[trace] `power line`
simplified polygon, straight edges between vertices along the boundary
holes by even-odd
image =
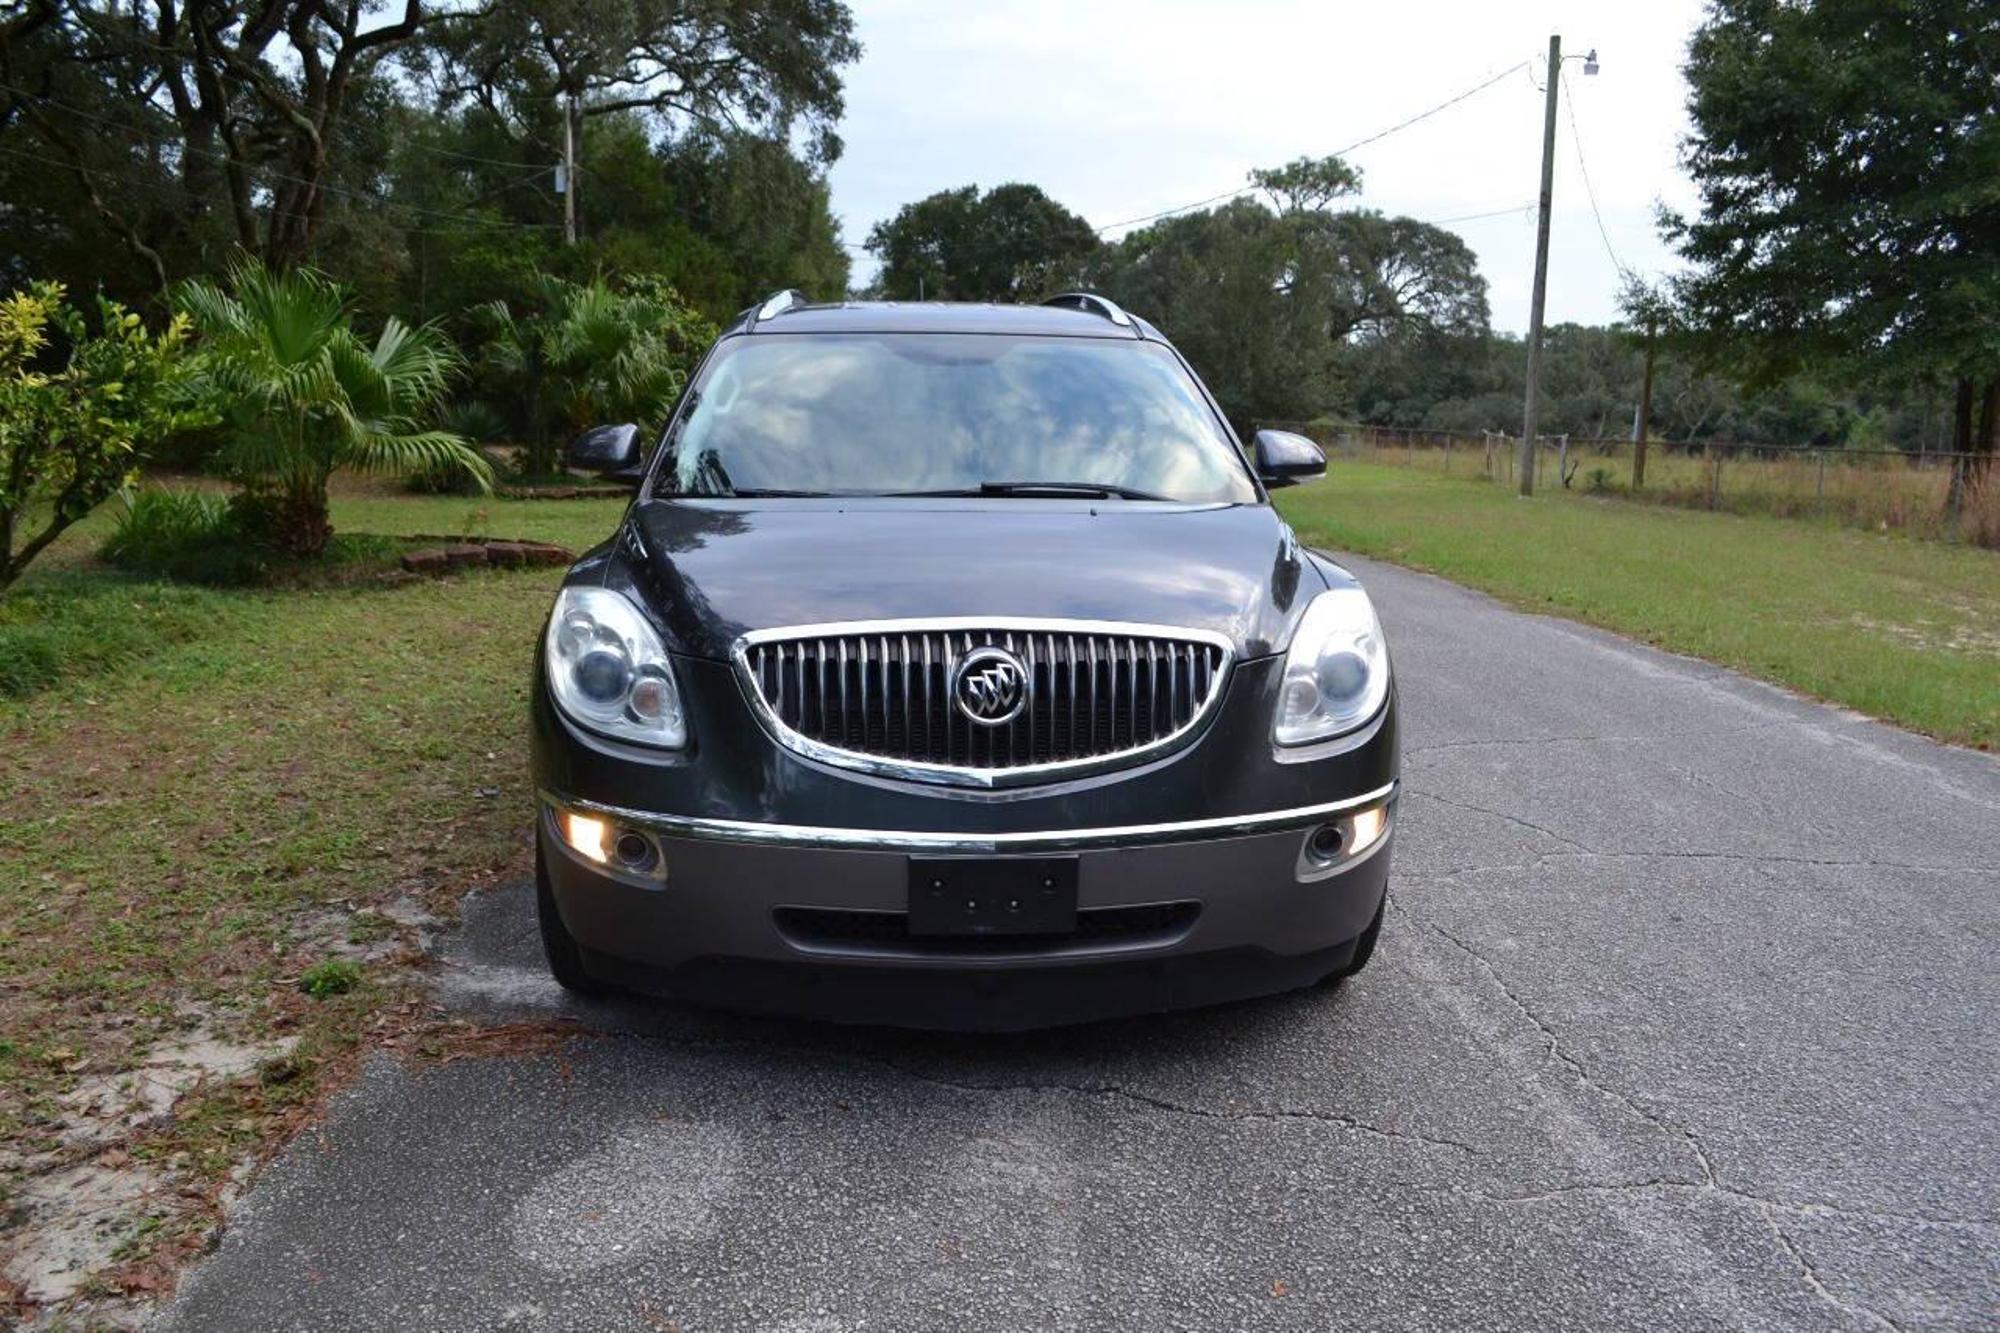
[[[1531,200],[1522,203],[1493,210],[1461,215],[1439,219],[1423,219],[1424,225],[1441,227],[1459,223],[1511,215],[1523,214],[1537,207],[1537,201]]]
[[[1500,72],[1440,103],[1335,151],[1334,156],[1345,156],[1419,123],[1481,92],[1517,72],[1528,68],[1530,62],[1523,61]],[[1137,225],[1202,207],[1251,192],[1259,187],[1252,183],[1191,203],[1101,226],[1094,229],[1100,234],[1123,227]]]
[[[1138,217],[1099,226],[1096,230],[1099,234],[1124,227],[1146,223],[1173,215],[1202,208],[1210,204],[1237,197],[1256,189],[1256,185],[1245,185],[1198,201]]]
[[[140,189],[177,202],[186,202],[180,192],[159,181],[149,181],[131,174],[78,163],[1,144],[0,153],[67,171],[75,171],[130,188]],[[401,209],[444,219],[464,226],[512,229],[545,230],[556,224],[523,223],[431,209],[328,186],[323,186],[331,192],[363,198],[378,207]],[[410,225],[409,230],[440,230]]]
[[[359,200],[376,207],[391,208],[469,225],[528,230],[549,230],[559,225],[550,223],[527,223],[481,217],[455,211],[427,208],[323,181],[312,181],[265,166],[236,162],[260,177],[288,182],[331,194]],[[45,95],[38,94],[1,82],[0,88],[72,115],[140,136],[146,135],[145,129],[96,114]],[[67,169],[75,169],[130,184],[141,183],[130,177],[53,158],[39,156],[11,148],[13,154]],[[183,143],[176,146],[179,152],[212,161],[226,164],[237,161],[228,155],[199,149]],[[547,171],[545,167],[534,167],[531,174],[499,188],[514,188]],[[505,165],[521,168],[518,162]]]
[[[1561,92],[1572,131],[1572,139],[1587,197],[1603,246],[1615,269],[1624,278],[1629,272],[1618,256],[1610,240],[1586,162],[1572,96],[1568,84],[1562,83]]]
[[[531,169],[539,173],[547,173],[553,168],[546,164],[533,166],[529,164],[466,153],[444,147],[406,140],[398,144],[399,148],[409,149],[471,163],[527,170]],[[355,141],[350,137],[350,145]]]
[[[1469,98],[1500,81],[1528,64],[1525,60],[1519,64],[1504,70],[1475,86],[1433,107],[1337,151],[1336,155],[1342,156],[1380,140],[1431,117]]]

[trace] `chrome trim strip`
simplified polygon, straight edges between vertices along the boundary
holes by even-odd
[[[543,788],[539,793],[543,802],[602,816],[662,836],[766,846],[928,854],[1000,854],[1067,851],[1154,845],[1230,837],[1308,827],[1338,814],[1394,799],[1399,783],[1394,780],[1376,790],[1343,800],[1276,811],[1155,824],[977,834],[957,832],[854,829],[768,823],[656,813],[567,797]]]
[[[1182,749],[1220,706],[1235,659],[1234,647],[1227,635],[1208,630],[1152,624],[1054,618],[961,616],[832,622],[749,631],[734,641],[730,654],[741,687],[758,721],[778,743],[799,755],[834,767],[913,782],[981,788],[1012,787],[1060,778],[1085,776],[1135,765]],[[1221,661],[1210,682],[1209,694],[1183,727],[1142,745],[1090,757],[990,769],[871,755],[818,741],[788,727],[765,697],[747,657],[750,649],[766,643],[882,634],[967,632],[970,651],[972,630],[1054,632],[1086,635],[1092,649],[1091,705],[1095,715],[1095,636],[1142,637],[1204,643],[1219,650]],[[824,655],[821,651],[821,691],[824,699]]]
[[[759,306],[753,324],[771,319],[795,306],[805,304],[802,295],[795,289],[784,289],[774,294]]]
[[[1074,291],[1056,295],[1043,300],[1042,305],[1084,310],[1107,318],[1115,325],[1122,327],[1133,327],[1133,320],[1123,309],[1110,299],[1092,292]]]

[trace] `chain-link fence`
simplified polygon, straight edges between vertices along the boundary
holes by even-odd
[[[1632,440],[1541,437],[1534,455],[1536,489],[1769,516],[1810,517],[1930,538],[1962,538],[2000,548],[2000,473],[1988,455],[1810,446],[1649,441],[1643,451]],[[1514,486],[1519,439],[1501,432],[1468,433],[1369,426],[1321,420],[1309,422],[1259,421],[1256,426],[1305,434],[1336,455]],[[1961,459],[1967,460],[1968,485],[1953,513],[1952,476]]]

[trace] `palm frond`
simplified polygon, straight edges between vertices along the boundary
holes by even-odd
[[[344,327],[346,318],[346,295],[336,283],[310,270],[297,269],[275,274],[259,266],[241,266],[232,275],[232,283],[251,329],[277,363],[292,366],[316,358],[336,330]]]
[[[422,411],[444,394],[462,364],[454,346],[435,325],[410,326],[393,317],[387,321],[370,356],[391,391],[393,400],[401,410],[413,413]]]
[[[206,279],[191,279],[178,285],[171,294],[175,309],[190,316],[198,333],[210,337],[240,337],[248,325],[242,305],[228,292]]]
[[[360,471],[408,472],[456,467],[471,476],[483,491],[491,491],[493,476],[489,463],[461,437],[441,430],[432,430],[398,434],[372,432],[357,438],[339,462]]]

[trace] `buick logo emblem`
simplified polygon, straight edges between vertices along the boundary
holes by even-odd
[[[988,646],[974,649],[959,660],[953,676],[952,694],[960,711],[974,723],[991,727],[1003,726],[1017,718],[1029,702],[1030,678],[1024,665],[1016,655],[1005,649]]]

